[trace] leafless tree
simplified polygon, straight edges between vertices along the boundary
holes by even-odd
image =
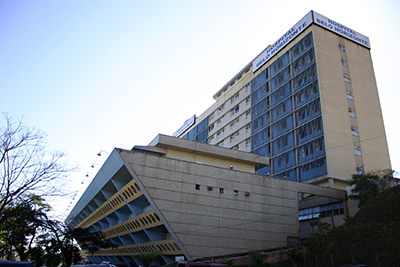
[[[58,196],[62,195],[68,173],[76,169],[67,167],[63,161],[64,153],[48,150],[46,144],[46,134],[39,130],[25,126],[21,120],[15,121],[6,114],[4,114],[5,123],[0,127],[0,224],[2,219],[4,209],[9,205],[19,199],[24,198],[27,194],[32,193],[42,197],[51,196]]]

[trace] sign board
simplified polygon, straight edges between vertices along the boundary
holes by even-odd
[[[310,25],[313,23],[332,31],[365,47],[370,48],[369,38],[336,22],[325,17],[313,11],[310,11],[296,24],[290,29],[274,43],[268,47],[252,62],[253,68],[253,72],[256,71],[283,48],[303,31]]]
[[[314,23],[334,32],[337,34],[342,36],[355,42],[368,48],[370,48],[369,38],[353,30],[342,25],[315,12],[313,12]]]
[[[172,136],[174,137],[178,137],[185,131],[195,123],[195,115],[192,116],[192,117],[185,121],[183,125],[176,131],[174,132]]]
[[[305,16],[282,36],[259,55],[253,62],[253,73],[264,64],[284,47],[304,30],[312,23],[312,11],[311,11]]]

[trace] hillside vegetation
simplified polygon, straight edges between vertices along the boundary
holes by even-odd
[[[311,239],[308,247],[310,252],[306,258],[306,266],[336,266],[340,264],[354,262],[367,264],[369,266],[400,266],[400,185],[386,190],[379,194],[376,198],[369,201],[363,205],[358,213],[349,221],[343,226],[329,230],[322,231]]]

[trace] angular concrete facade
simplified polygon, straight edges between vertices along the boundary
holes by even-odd
[[[156,264],[160,265],[173,262],[176,256],[183,256],[187,259],[192,260],[199,258],[286,246],[288,236],[298,236],[299,227],[298,216],[298,192],[334,198],[341,202],[347,198],[345,191],[296,182],[255,174],[256,169],[264,167],[269,163],[269,158],[249,153],[222,148],[167,136],[159,135],[148,147],[134,147],[131,151],[118,149],[113,151],[70,214],[66,221],[71,227],[81,227],[102,232],[117,245],[117,249],[105,249],[88,258],[94,262],[109,261],[115,264],[140,265],[131,256],[160,250],[162,257]]]

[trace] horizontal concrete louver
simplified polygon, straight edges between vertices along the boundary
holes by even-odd
[[[143,194],[139,187],[135,181],[136,180],[132,180],[119,191],[123,194],[121,195],[118,191],[110,198],[105,202],[84,220],[77,225],[76,228],[87,228],[99,221],[113,212],[119,209],[128,203],[132,201],[137,198]]]

